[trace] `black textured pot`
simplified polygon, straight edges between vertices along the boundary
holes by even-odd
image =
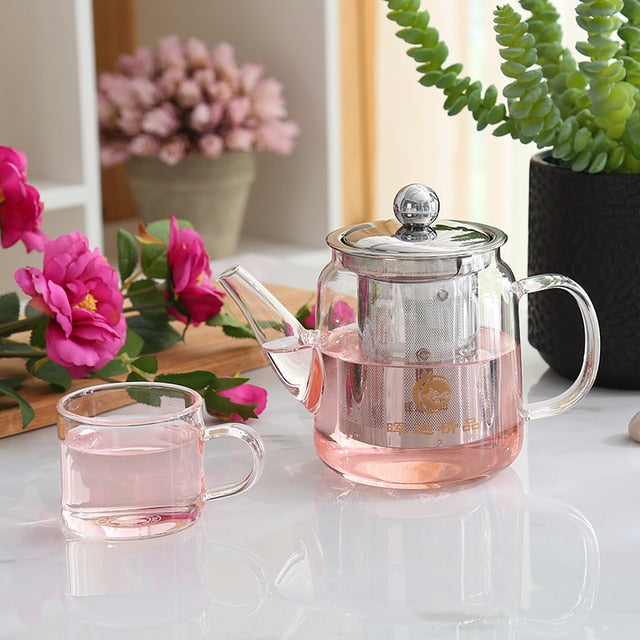
[[[530,163],[529,204],[529,243],[528,266],[529,274],[560,273],[573,279],[585,288],[595,307],[600,325],[602,350],[597,385],[625,389],[640,389],[640,175],[624,175],[575,173],[546,161],[547,153],[534,155]],[[575,378],[580,368],[583,350],[583,330],[579,313],[571,297],[562,291],[547,291],[529,297],[529,341],[554,371],[568,378]]]

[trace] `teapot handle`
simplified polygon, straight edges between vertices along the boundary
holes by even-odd
[[[600,336],[598,320],[594,307],[585,290],[570,278],[557,274],[543,274],[524,278],[516,282],[517,293],[518,299],[527,294],[555,288],[565,290],[573,296],[579,308],[583,322],[585,338],[585,345],[582,366],[577,378],[571,386],[562,393],[550,399],[531,403],[525,407],[527,420],[549,417],[563,412],[573,407],[586,395],[593,385],[597,374],[600,355]]]

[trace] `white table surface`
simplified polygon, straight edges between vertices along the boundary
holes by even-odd
[[[573,412],[527,424],[524,448],[515,463],[491,479],[452,491],[390,491],[351,484],[324,466],[316,456],[312,442],[312,417],[278,384],[268,368],[249,373],[252,381],[269,389],[268,409],[253,425],[267,441],[266,469],[258,484],[245,494],[208,503],[200,523],[179,533],[148,541],[104,543],[65,536],[60,525],[56,431],[48,428],[0,440],[0,639],[54,638],[97,639],[326,639],[407,640],[433,638],[450,640],[521,639],[550,637],[577,640],[637,638],[640,621],[640,446],[627,437],[627,422],[640,408],[640,392],[594,389]],[[525,380],[529,401],[556,394],[568,382],[549,372],[532,350],[523,344]],[[243,471],[241,450],[216,443],[207,447],[205,464],[210,482]]]

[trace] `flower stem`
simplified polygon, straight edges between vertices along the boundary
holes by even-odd
[[[156,303],[147,303],[149,304],[140,305],[136,306],[132,305],[123,309],[123,313],[129,313],[142,310],[157,309],[165,309],[170,305],[166,304]]]
[[[123,295],[123,298],[130,298],[136,296],[144,295],[148,293],[156,293],[165,290],[161,287],[155,286],[150,286],[145,288],[139,289],[132,291],[129,289],[122,291]]]
[[[142,269],[138,269],[125,281],[122,283],[121,288],[123,295],[125,291],[128,290],[132,283],[142,275],[143,275]]]
[[[25,358],[25,359],[37,357],[38,358],[45,357],[47,356],[46,351],[38,350],[26,351],[22,351],[7,349],[9,350],[4,350],[0,348],[0,358]]]
[[[42,315],[38,315],[0,324],[0,336],[4,336],[29,330],[35,327],[42,319]]]

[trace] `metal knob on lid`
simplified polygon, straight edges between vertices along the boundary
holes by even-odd
[[[487,225],[459,220],[438,218],[440,207],[440,200],[433,189],[421,183],[411,183],[399,190],[393,201],[394,219],[389,219],[360,223],[335,230],[327,236],[327,244],[341,254],[341,264],[350,271],[365,276],[388,279],[450,277],[462,271],[478,271],[506,239],[506,235],[501,231]]]
[[[431,188],[423,184],[415,183],[403,187],[397,194],[394,200],[393,206],[394,214],[397,219],[403,226],[411,228],[425,228],[430,226],[436,219],[439,213],[440,203],[438,196]]]
[[[430,187],[417,183],[406,186],[399,191],[394,199],[393,208],[395,216],[402,226],[394,234],[396,238],[404,242],[421,242],[435,239],[437,235],[431,226],[439,214],[440,203],[437,194]]]

